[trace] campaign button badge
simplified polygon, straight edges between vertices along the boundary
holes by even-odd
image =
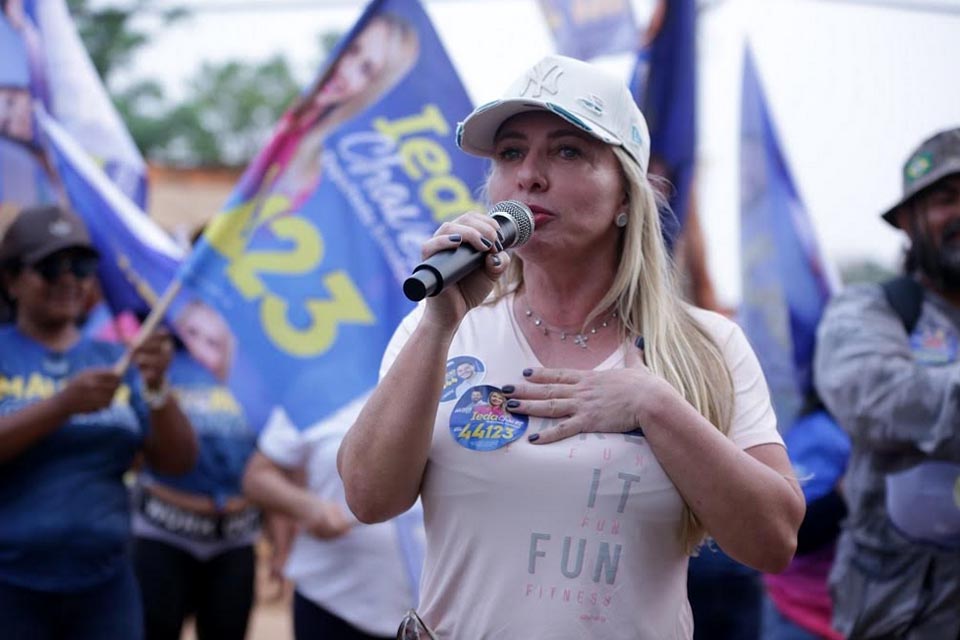
[[[957,359],[958,351],[958,338],[949,328],[938,326],[921,326],[910,337],[910,346],[915,360],[920,364],[932,366],[948,364],[953,362]]]
[[[506,397],[499,388],[489,385],[471,387],[460,397],[451,413],[450,422],[451,435],[458,444],[468,449],[476,451],[491,451],[504,447],[517,440],[526,432],[530,420],[527,416],[511,413],[506,407]]]
[[[481,383],[485,374],[485,366],[479,359],[471,356],[457,356],[447,361],[444,385],[441,397],[441,402],[446,402],[461,397],[466,390]]]

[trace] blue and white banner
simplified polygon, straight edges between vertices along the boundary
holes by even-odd
[[[696,145],[696,9],[695,0],[657,0],[657,5],[647,31],[646,42],[638,51],[630,87],[647,120],[651,136],[650,172],[667,179],[673,185],[668,197],[673,216],[664,216],[662,221],[665,238],[671,247],[682,229],[689,207],[695,163]]]
[[[113,183],[66,129],[38,105],[35,115],[40,139],[49,164],[72,208],[83,220],[101,257],[98,275],[103,293],[111,309],[116,313],[124,311],[145,314],[173,280],[184,258],[184,252],[170,237]]]
[[[231,385],[256,425],[274,404],[283,406],[293,423],[303,429],[374,387],[382,353],[397,323],[413,306],[402,294],[401,283],[420,258],[420,245],[441,222],[468,210],[484,208],[474,197],[484,178],[484,161],[461,153],[455,146],[455,123],[473,108],[425,12],[416,0],[378,0],[370,4],[319,77],[283,117],[272,140],[247,170],[224,211],[211,223],[181,274],[186,288],[198,297],[189,304],[179,299],[170,314],[176,327],[184,314],[215,314],[228,322],[230,335],[214,342],[238,347],[229,357]]]
[[[635,51],[637,47],[637,29],[630,0],[538,0],[555,43],[558,53],[583,60],[588,60],[597,56]]]
[[[812,389],[811,371],[816,328],[828,299],[836,287],[833,272],[823,259],[809,215],[796,189],[771,118],[752,54],[748,48],[744,57],[741,124],[741,260],[743,298],[739,312],[739,321],[758,356],[770,389],[781,430],[788,430]]]
[[[0,3],[0,159],[0,202],[19,207],[32,204],[50,202],[57,199],[49,169],[45,166],[37,136],[37,124],[32,116],[34,102],[38,103],[59,122],[84,151],[103,167],[114,182],[142,208],[146,198],[146,171],[144,161],[109,98],[80,40],[64,0],[23,0]]]

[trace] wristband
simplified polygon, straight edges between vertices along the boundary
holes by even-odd
[[[154,391],[150,389],[145,385],[142,392],[142,396],[147,406],[152,410],[158,410],[163,408],[168,402],[170,394],[170,388],[168,380],[165,377],[159,390]]]

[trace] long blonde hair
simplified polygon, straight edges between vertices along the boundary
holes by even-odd
[[[626,209],[628,220],[621,239],[620,262],[611,287],[587,317],[584,326],[610,308],[616,308],[622,324],[623,339],[644,336],[646,363],[650,370],[673,386],[691,405],[723,434],[728,435],[733,412],[733,385],[730,373],[719,347],[693,318],[679,296],[673,264],[663,242],[657,196],[646,175],[621,147],[611,147],[620,164],[629,203]],[[686,551],[691,554],[703,540],[705,531],[689,506],[685,505],[680,535]],[[508,273],[497,285],[491,303],[522,287],[522,260],[514,254]]]

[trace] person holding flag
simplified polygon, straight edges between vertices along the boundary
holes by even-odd
[[[498,226],[491,217],[471,212],[442,225],[421,249],[425,257],[466,243],[485,257],[482,267],[428,300],[404,320],[384,354],[380,382],[339,448],[338,464],[350,508],[362,522],[380,522],[401,513],[423,497],[427,542],[421,603],[422,619],[441,638],[493,637],[608,638],[691,638],[693,629],[686,591],[687,558],[707,534],[737,560],[766,571],[780,571],[792,557],[804,508],[776,423],[757,360],[741,331],[723,316],[683,305],[677,293],[661,230],[655,193],[647,178],[650,144],[645,121],[625,84],[588,63],[549,55],[521,75],[500,99],[476,108],[457,130],[460,148],[493,161],[485,191],[490,201],[518,200],[530,207],[537,229],[512,257],[498,248]],[[450,363],[466,354],[484,363],[484,391],[503,391],[512,420],[466,418],[473,393],[444,400],[443,389]],[[413,613],[402,622],[403,638],[428,637]]]
[[[98,254],[79,218],[57,205],[25,208],[7,230],[0,242],[3,291],[15,304],[15,323],[0,330],[0,614],[4,633],[14,637],[75,638],[141,638],[143,633],[140,598],[129,557],[130,529],[129,497],[122,477],[140,452],[153,467],[172,474],[188,472],[196,460],[197,444],[186,418],[170,393],[166,375],[173,348],[167,333],[153,333],[129,355],[137,370],[114,371],[123,348],[84,337],[77,325],[97,267]]]

